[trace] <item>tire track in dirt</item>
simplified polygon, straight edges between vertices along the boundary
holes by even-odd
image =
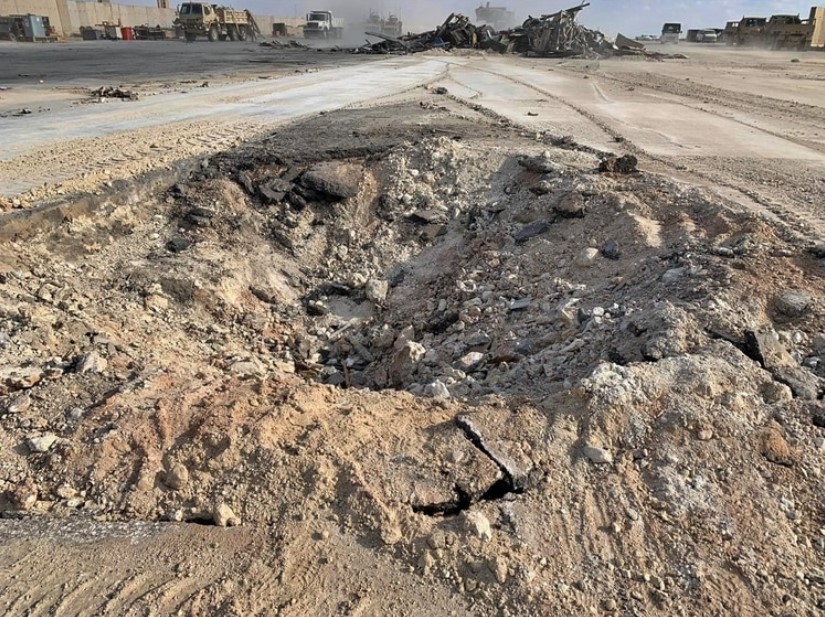
[[[641,80],[623,79],[617,76],[599,73],[598,77],[602,80],[649,91],[651,95],[661,96],[663,94],[669,95],[666,100],[692,110],[711,115],[795,144],[820,152],[825,153],[825,144],[793,136],[746,121],[733,115],[727,115],[698,104],[689,103],[685,95],[680,93],[679,82],[658,75],[659,85],[650,85]],[[709,104],[715,104],[735,111],[739,107],[750,114],[756,114],[771,118],[764,112],[769,111],[786,114],[787,101],[767,97],[758,104],[743,105],[737,94],[708,86],[702,84],[701,99]],[[822,114],[807,113],[808,128],[825,131],[825,111],[810,106],[810,110],[822,111]],[[579,76],[583,72],[567,67],[557,67],[560,71]],[[799,122],[800,115],[793,106],[794,119],[788,121]],[[815,120],[822,121],[818,126],[809,123]],[[707,91],[718,93],[715,97],[708,95]]]
[[[809,240],[813,240],[825,234],[825,218],[807,210],[800,204],[791,207],[778,203],[773,196],[760,193],[748,179],[737,182],[730,176],[724,176],[710,167],[698,168],[696,158],[691,160],[692,165],[688,166],[686,161],[675,162],[666,157],[655,155],[625,137],[608,122],[567,98],[518,78],[487,68],[482,68],[475,65],[468,65],[463,68],[485,73],[530,89],[574,111],[606,134],[623,150],[648,163],[653,163],[650,171],[666,174],[680,180],[696,183],[697,178],[706,181],[700,185],[716,190],[723,197],[765,216],[775,223],[784,227],[797,236]],[[464,100],[469,107],[489,107],[475,98],[472,102]],[[758,127],[752,127],[776,138],[795,143],[784,136],[775,135]],[[510,120],[517,127],[526,130],[534,129]],[[492,113],[501,118],[507,118],[491,109]]]

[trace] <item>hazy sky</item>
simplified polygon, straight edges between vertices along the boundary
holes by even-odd
[[[780,13],[800,13],[806,18],[811,6],[817,2],[810,0],[591,0],[591,6],[582,12],[580,20],[585,26],[614,34],[619,30],[629,35],[660,32],[664,21],[677,21],[683,23],[684,28],[723,27],[726,21],[740,18],[744,15],[763,16]],[[405,29],[431,29],[454,10],[475,18],[474,10],[481,4],[481,0],[224,0],[237,8],[248,8],[258,13],[289,16],[305,14],[308,9],[332,9],[352,20],[366,16],[371,8],[385,12],[396,12],[405,23]],[[505,5],[516,13],[519,23],[530,14],[550,13],[578,4],[579,0],[491,0],[492,5]],[[125,2],[153,4],[152,0],[119,0]]]

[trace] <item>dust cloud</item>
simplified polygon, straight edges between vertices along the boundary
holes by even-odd
[[[450,12],[443,3],[434,2],[427,0],[412,3],[387,0],[327,0],[324,5],[347,21],[347,36],[363,39],[363,26],[367,20],[371,11],[379,12],[385,19],[391,14],[397,15],[403,22],[405,32],[412,31],[423,31],[432,29],[442,22]]]

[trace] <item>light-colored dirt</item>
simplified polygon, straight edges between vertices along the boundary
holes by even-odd
[[[780,55],[701,51],[697,59],[674,65],[626,61],[548,63],[475,54],[413,58],[359,67],[376,80],[391,72],[407,85],[436,76],[448,94],[418,88],[383,98],[342,86],[343,97],[319,103],[337,111],[280,124],[269,137],[218,153],[167,190],[126,205],[104,204],[90,215],[18,232],[0,250],[0,613],[41,615],[722,615],[816,615],[825,605],[825,518],[821,488],[825,450],[825,307],[819,142],[790,132],[794,108],[768,97],[761,107],[741,92],[714,90],[713,110],[689,96],[673,72],[691,72],[698,83],[708,62],[720,71],[785,62]],[[639,157],[639,173],[600,173],[607,150]],[[268,107],[248,102],[250,123]],[[318,89],[300,76],[295,91]],[[820,107],[804,111],[814,123]]]

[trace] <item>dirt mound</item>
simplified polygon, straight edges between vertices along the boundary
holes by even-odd
[[[348,125],[325,152],[279,148],[282,139],[222,155],[150,204],[119,207],[106,218],[76,220],[4,253],[0,294],[2,389],[0,491],[4,516],[166,525],[149,533],[184,533],[185,523],[240,527],[239,533],[274,556],[247,558],[226,549],[235,569],[222,574],[180,556],[202,584],[175,598],[174,610],[189,615],[218,608],[230,614],[356,614],[387,614],[392,603],[432,598],[417,614],[569,614],[802,614],[821,608],[825,517],[821,504],[823,307],[821,258],[785,232],[698,189],[645,173],[600,173],[600,157],[574,148],[557,149],[508,129],[444,117],[447,136],[432,136],[437,119],[418,129],[405,124],[375,140],[369,134],[371,110],[359,117],[365,134],[354,137]],[[358,562],[377,568],[372,589],[368,587]],[[172,612],[172,603],[151,596],[158,612]],[[360,589],[345,598],[336,588]],[[312,135],[313,123],[294,129]]]

